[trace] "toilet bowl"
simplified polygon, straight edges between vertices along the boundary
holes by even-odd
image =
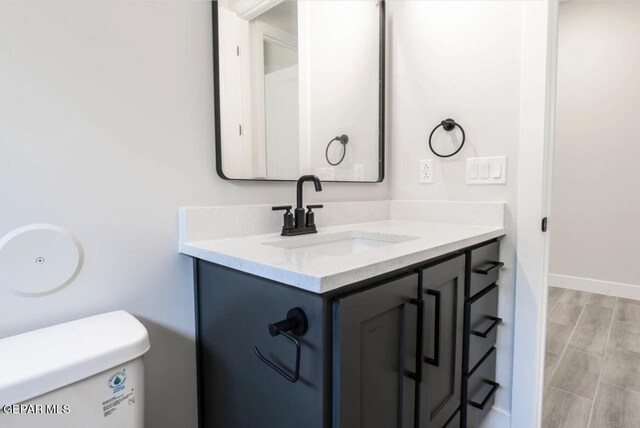
[[[142,357],[150,348],[148,334],[144,326],[133,316],[123,311],[116,311],[38,330],[0,340],[0,427],[5,428],[144,428],[144,370]]]

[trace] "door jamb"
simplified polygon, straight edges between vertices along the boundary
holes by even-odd
[[[518,202],[517,213],[517,262],[515,311],[513,376],[511,427],[540,427],[542,422],[542,400],[544,385],[545,328],[549,253],[549,233],[542,232],[541,225],[542,218],[549,216],[551,201],[551,180],[555,126],[555,114],[558,34],[558,0],[550,0],[542,2],[523,2],[523,60],[521,96],[521,130],[519,148]]]

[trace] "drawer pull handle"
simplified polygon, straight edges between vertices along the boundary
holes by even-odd
[[[303,336],[306,332],[308,323],[306,315],[302,309],[298,308],[291,308],[287,314],[287,318],[276,323],[268,324],[269,334],[273,337],[281,335],[290,341],[295,344],[296,349],[295,368],[293,374],[288,373],[264,356],[257,347],[254,347],[254,352],[259,359],[283,377],[290,382],[295,383],[299,380],[301,346],[299,342],[289,331],[298,336]]]
[[[491,388],[489,392],[485,398],[479,403],[476,402],[472,400],[469,400],[468,404],[478,409],[483,410],[484,410],[485,407],[487,403],[495,393],[500,386],[500,384],[496,382],[488,380],[483,381],[491,386]]]
[[[491,271],[497,268],[498,269],[504,266],[504,262],[494,261],[490,261],[480,266],[473,269],[473,273],[475,273],[483,275],[488,275],[490,271]]]
[[[485,331],[481,332],[482,331],[473,330],[472,329],[471,334],[484,338],[488,338],[487,337],[491,331],[503,322],[502,318],[490,316],[486,316],[486,318],[493,321],[493,322]]]
[[[439,368],[440,341],[440,327],[441,298],[441,291],[428,289],[424,292],[427,294],[435,297],[434,324],[434,353],[433,357],[424,357],[424,362]]]

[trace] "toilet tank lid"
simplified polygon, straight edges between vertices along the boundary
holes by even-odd
[[[16,404],[66,386],[122,364],[141,356],[149,350],[150,346],[147,330],[136,318],[124,311],[115,311],[25,333],[0,340],[0,405],[9,404]]]

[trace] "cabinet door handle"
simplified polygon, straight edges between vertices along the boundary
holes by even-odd
[[[489,272],[497,268],[499,269],[500,268],[504,266],[504,263],[499,261],[488,261],[488,262],[480,266],[473,269],[472,272],[475,273],[483,275],[488,275]]]
[[[433,357],[424,357],[424,362],[432,365],[439,368],[440,341],[440,329],[441,325],[440,321],[441,315],[441,291],[428,289],[424,293],[435,297],[434,324],[434,353]]]
[[[503,322],[502,318],[490,316],[486,316],[486,318],[493,321],[493,322],[486,330],[481,332],[482,331],[472,330],[470,333],[476,336],[482,337],[483,338],[487,338],[488,334],[495,328]]]
[[[497,390],[499,388],[500,384],[496,382],[488,380],[483,381],[491,386],[490,390],[484,399],[479,403],[472,400],[469,400],[468,404],[478,409],[483,410],[484,410],[485,407],[487,403]]]
[[[293,343],[296,348],[295,364],[293,374],[287,372],[278,366],[263,355],[257,347],[254,347],[254,352],[259,359],[290,382],[294,383],[298,381],[299,377],[301,347],[299,341],[288,332],[290,331],[299,336],[305,335],[307,329],[308,323],[306,315],[302,309],[298,308],[293,308],[288,311],[286,319],[275,323],[268,324],[269,334],[273,337],[281,335]]]
[[[422,365],[419,359],[422,354],[422,331],[421,327],[423,322],[424,305],[424,301],[420,299],[410,299],[409,303],[417,306],[417,324],[416,345],[417,353],[418,357],[416,363],[416,371],[414,372],[405,369],[404,375],[415,381],[420,384],[422,380]],[[405,358],[404,354],[403,354],[402,358]]]

